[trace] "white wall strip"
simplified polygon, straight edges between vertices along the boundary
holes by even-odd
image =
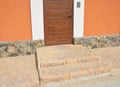
[[[44,20],[43,15],[43,0],[30,0],[31,4],[31,13],[32,27],[32,34],[33,40],[41,39],[44,40],[44,23],[43,18]]]
[[[74,38],[79,37],[83,37],[84,35],[84,0],[74,0]],[[80,8],[77,8],[77,2],[80,2]]]

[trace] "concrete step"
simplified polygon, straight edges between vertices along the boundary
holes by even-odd
[[[72,64],[63,65],[50,67],[46,67],[39,69],[40,74],[41,84],[54,81],[68,80],[76,78],[84,77],[94,75],[105,73],[107,73],[111,71],[110,67],[109,67],[104,64],[99,62],[94,62],[94,61],[92,62],[84,62],[80,63]]]
[[[90,50],[86,48],[79,45],[78,46],[70,45],[60,45],[58,46],[46,46],[48,47],[37,48],[36,53],[38,62],[38,66],[43,67],[57,66],[62,65],[75,63],[86,62],[95,61],[99,60],[99,56],[92,54]]]
[[[99,56],[95,55],[96,54],[91,53],[91,50],[82,46],[78,45],[74,46],[75,45],[60,45],[58,46],[50,46],[39,48],[36,49],[36,56],[38,63],[38,67],[41,84],[54,81],[68,80],[76,78],[83,77],[87,76],[96,75],[109,72],[111,71],[111,68],[98,60],[100,59]]]

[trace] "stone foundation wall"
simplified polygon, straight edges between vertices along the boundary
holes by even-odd
[[[0,43],[0,58],[4,57],[8,57],[19,56],[28,55],[35,54],[35,50],[37,47],[41,47],[44,46],[44,41],[42,40],[38,40],[34,41],[20,41],[10,42]]]
[[[37,47],[41,47],[44,46],[44,41],[42,40],[38,40],[34,41],[20,41],[10,42],[0,43],[0,58],[4,57],[8,57],[19,56],[28,55],[35,54],[35,50]],[[90,37],[92,36],[88,37],[76,38],[74,40],[74,44],[77,45],[81,45],[86,46],[93,49],[94,48],[109,47],[120,46],[120,35],[110,35],[106,36],[98,36]]]
[[[93,49],[94,48],[98,48],[107,47],[111,47],[120,46],[120,35],[107,35],[105,36],[95,36],[91,37],[90,35],[90,37],[86,37],[76,38],[74,40],[74,44],[79,45],[87,46],[88,47]]]

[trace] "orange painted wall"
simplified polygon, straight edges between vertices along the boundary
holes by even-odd
[[[9,41],[24,40],[31,40],[32,36],[31,31],[30,10],[30,0],[0,0],[0,42]]]
[[[103,35],[110,34],[119,34],[120,32],[120,0],[85,0],[85,24],[84,26],[85,30],[84,35],[87,36]]]
[[[0,42],[8,41],[25,40],[30,40],[32,39],[32,35],[30,11],[30,0],[0,0]],[[86,36],[94,36],[98,35],[115,34],[119,34],[120,32],[120,0],[85,0],[85,17],[84,34]]]

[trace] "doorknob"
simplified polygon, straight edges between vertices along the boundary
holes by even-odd
[[[69,15],[68,17],[67,15],[67,18],[71,18],[72,16],[73,15]]]

